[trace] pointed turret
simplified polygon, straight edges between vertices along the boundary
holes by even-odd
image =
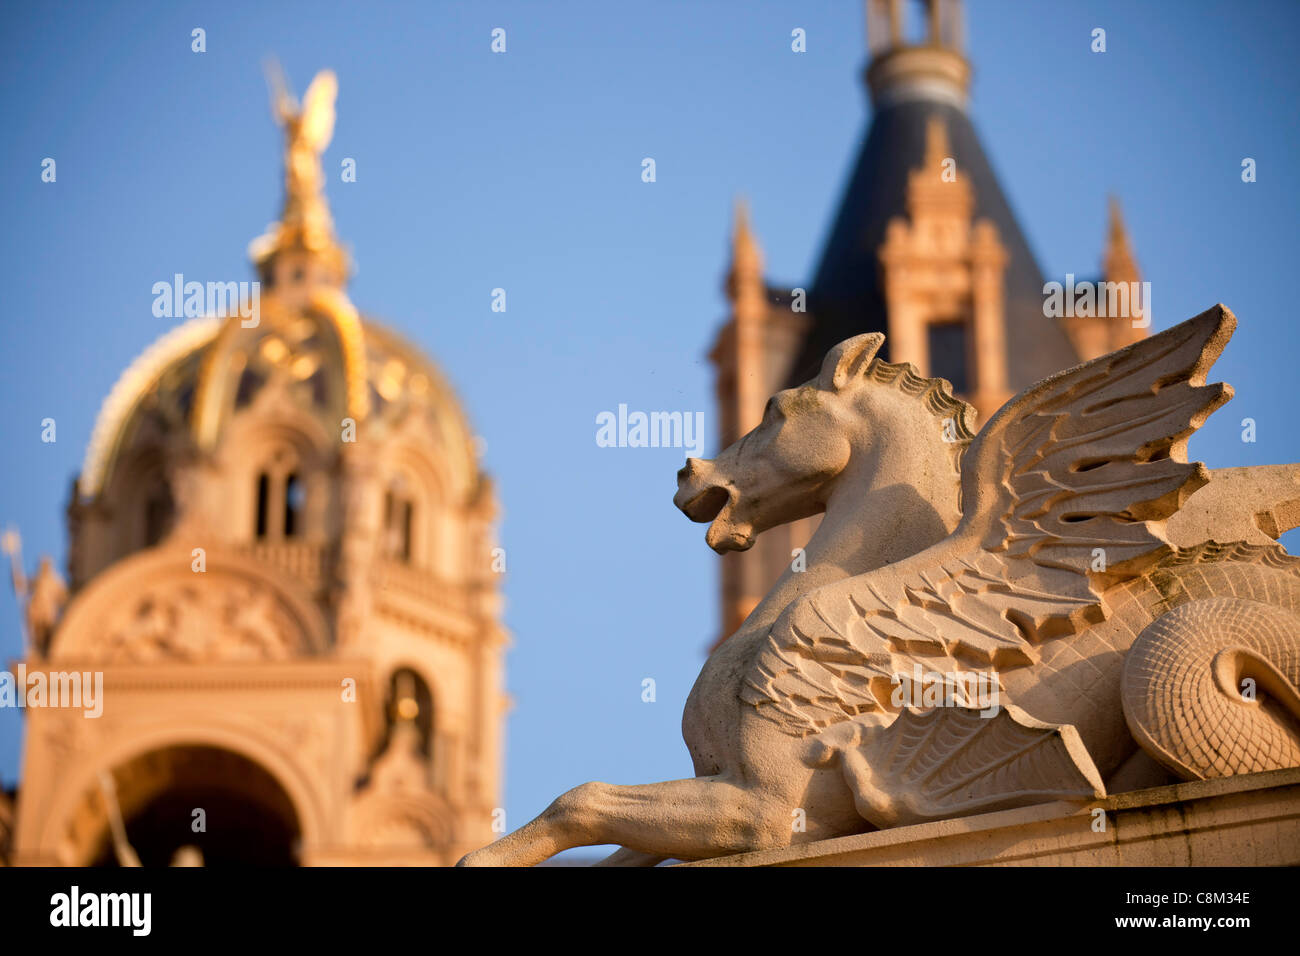
[[[839,342],[865,332],[887,333],[882,359],[911,362],[922,374],[944,378],[987,419],[1014,393],[1058,371],[1078,364],[1079,357],[1061,320],[1046,314],[1043,275],[987,158],[967,112],[971,70],[965,54],[961,0],[866,0],[869,58],[864,74],[874,114],[850,174],[811,282],[783,291],[764,281],[762,259],[743,208],[738,209],[726,285],[732,311],[710,354],[716,373],[720,446],[727,446],[758,424],[766,398],[779,389],[803,384],[816,376],[825,355]],[[722,558],[722,639],[735,631],[811,536],[816,517],[769,530],[747,551]]]
[[[732,308],[733,343],[737,368],[753,370],[764,364],[761,356],[765,349],[767,322],[770,310],[768,292],[763,275],[763,259],[760,247],[750,225],[748,206],[743,198],[738,198],[735,204],[731,259],[725,285]],[[739,374],[734,381],[735,416],[741,431],[747,430],[756,424],[768,395],[763,375]]]
[[[1121,281],[1128,282],[1139,281],[1140,275],[1131,247],[1130,239],[1124,222],[1118,198],[1113,195],[1109,199],[1109,223],[1106,246],[1103,261],[1103,270],[1106,281],[1117,282]]]
[[[1110,350],[1121,348],[1146,337],[1150,330],[1149,304],[1146,300],[1145,287],[1142,283],[1140,270],[1133,252],[1128,232],[1124,223],[1118,198],[1112,195],[1109,200],[1109,225],[1103,261],[1103,272],[1106,283],[1125,283],[1129,289],[1130,310],[1128,314],[1111,318]],[[1134,322],[1136,311],[1133,300],[1136,295],[1141,301],[1142,315]]]
[[[761,313],[766,311],[767,295],[763,275],[763,258],[761,249],[750,227],[748,206],[744,198],[738,198],[735,204],[731,261],[726,280],[726,292],[739,319],[746,320],[761,319]]]
[[[925,15],[915,31],[909,32],[903,20],[907,5],[898,0],[867,0],[870,60],[866,71],[874,112],[818,263],[809,296],[811,327],[787,377],[792,385],[814,376],[825,353],[839,341],[866,331],[889,333],[883,357],[894,359],[893,344],[903,330],[890,325],[890,304],[881,257],[892,221],[913,222],[914,211],[933,199],[955,211],[963,200],[969,202],[969,217],[953,248],[965,248],[969,268],[975,269],[971,244],[985,237],[995,237],[1000,248],[992,259],[1006,261],[997,274],[996,305],[990,304],[983,313],[997,312],[1001,332],[985,327],[985,345],[998,338],[1006,380],[982,383],[973,363],[962,376],[973,390],[987,386],[985,406],[1077,361],[1071,342],[1058,321],[1043,317],[1042,273],[984,151],[966,110],[970,71],[963,49],[960,0],[921,0],[910,8]],[[961,333],[959,320],[974,321],[975,304],[935,301],[925,308],[930,318],[911,332],[924,343],[930,325],[938,326],[930,351],[960,361],[962,352],[977,358],[972,327]],[[937,166],[926,153],[945,152]],[[920,368],[930,374],[930,365],[922,360]]]
[[[1145,313],[1148,304],[1118,199],[1112,195],[1109,200],[1109,219],[1101,266],[1101,278],[1086,281],[1096,288],[1091,298],[1073,306],[1063,321],[1080,360],[1087,361],[1131,344],[1145,337],[1150,323]]]

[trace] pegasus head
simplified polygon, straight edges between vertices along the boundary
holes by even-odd
[[[760,424],[713,459],[689,459],[678,473],[678,489],[673,502],[693,521],[711,523],[705,540],[716,552],[747,550],[764,530],[824,511],[831,490],[852,458],[855,433],[861,433],[864,418],[856,386],[885,339],[880,333],[869,333],[845,341],[830,351],[817,378],[805,385],[781,391],[769,400]]]

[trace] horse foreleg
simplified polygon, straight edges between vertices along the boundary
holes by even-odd
[[[700,777],[645,785],[619,786],[593,782],[581,785],[557,798],[538,818],[492,844],[463,858],[458,865],[534,865],[565,849],[578,846],[616,844],[651,856],[689,860],[784,845],[791,839],[791,809],[770,794],[741,787],[723,777]]]
[[[655,866],[667,858],[623,847],[606,857],[593,864],[594,867],[651,867]]]

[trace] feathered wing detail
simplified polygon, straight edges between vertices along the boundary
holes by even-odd
[[[1221,305],[1160,334],[1037,383],[1004,406],[974,440],[963,461],[962,488],[966,512],[952,539],[974,534],[981,549],[1028,560],[1040,578],[1066,589],[1059,593],[1081,593],[1097,575],[1105,585],[1132,576],[1132,565],[1168,548],[1162,525],[1191,494],[1210,480],[1203,464],[1187,462],[1186,442],[1211,414],[1232,397],[1225,383],[1205,384],[1206,374],[1235,329],[1235,317]],[[1097,564],[1095,550],[1101,549],[1105,568]]]
[[[792,605],[774,627],[742,686],[741,697],[797,737],[819,733],[834,724],[884,710],[893,674],[910,672],[914,661],[931,661],[937,670],[1009,667],[1033,663],[1037,643],[1104,618],[1100,595],[1108,586],[1136,575],[1168,553],[1163,524],[1209,476],[1203,464],[1186,462],[1187,438],[1232,395],[1226,384],[1205,385],[1205,375],[1232,333],[1236,320],[1226,308],[1218,306],[1171,329],[1038,383],[1008,402],[981,431],[964,456],[962,478],[964,517],[948,539],[904,561],[818,589]]]
[[[921,712],[906,708],[888,727],[869,732],[863,742],[841,753],[842,769],[853,792],[858,812],[875,827],[886,828],[1055,800],[1088,801],[1106,796],[1101,777],[1073,727],[1051,725],[1036,720],[1010,705],[988,718],[975,709],[950,707]]]

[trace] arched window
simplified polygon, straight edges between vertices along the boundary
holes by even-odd
[[[410,668],[401,668],[392,674],[389,681],[386,704],[387,729],[381,751],[387,748],[398,724],[405,723],[413,724],[419,735],[419,754],[428,759],[432,754],[434,724],[432,695],[429,686]]]
[[[967,323],[960,320],[929,323],[927,327],[928,337],[929,365],[928,374],[932,377],[948,379],[955,394],[969,395],[974,384],[971,373],[969,330]]]
[[[415,505],[404,480],[398,476],[385,494],[384,519],[384,554],[408,563],[412,560],[413,546],[412,540],[415,517]]]
[[[310,538],[319,532],[312,518],[314,511],[309,505],[316,493],[311,487],[318,477],[318,469],[307,456],[288,444],[281,444],[254,456],[256,481],[256,503],[254,525],[254,540],[269,541]]]
[[[160,542],[171,526],[174,515],[174,502],[169,487],[164,482],[155,487],[145,500],[144,512],[145,546],[151,547]]]
[[[305,494],[303,487],[296,473],[289,473],[285,486],[283,533],[284,537],[292,537],[299,533],[301,525],[301,517]]]
[[[257,488],[256,535],[259,540],[267,537],[268,531],[269,506],[270,500],[270,477],[265,471],[258,475]]]

